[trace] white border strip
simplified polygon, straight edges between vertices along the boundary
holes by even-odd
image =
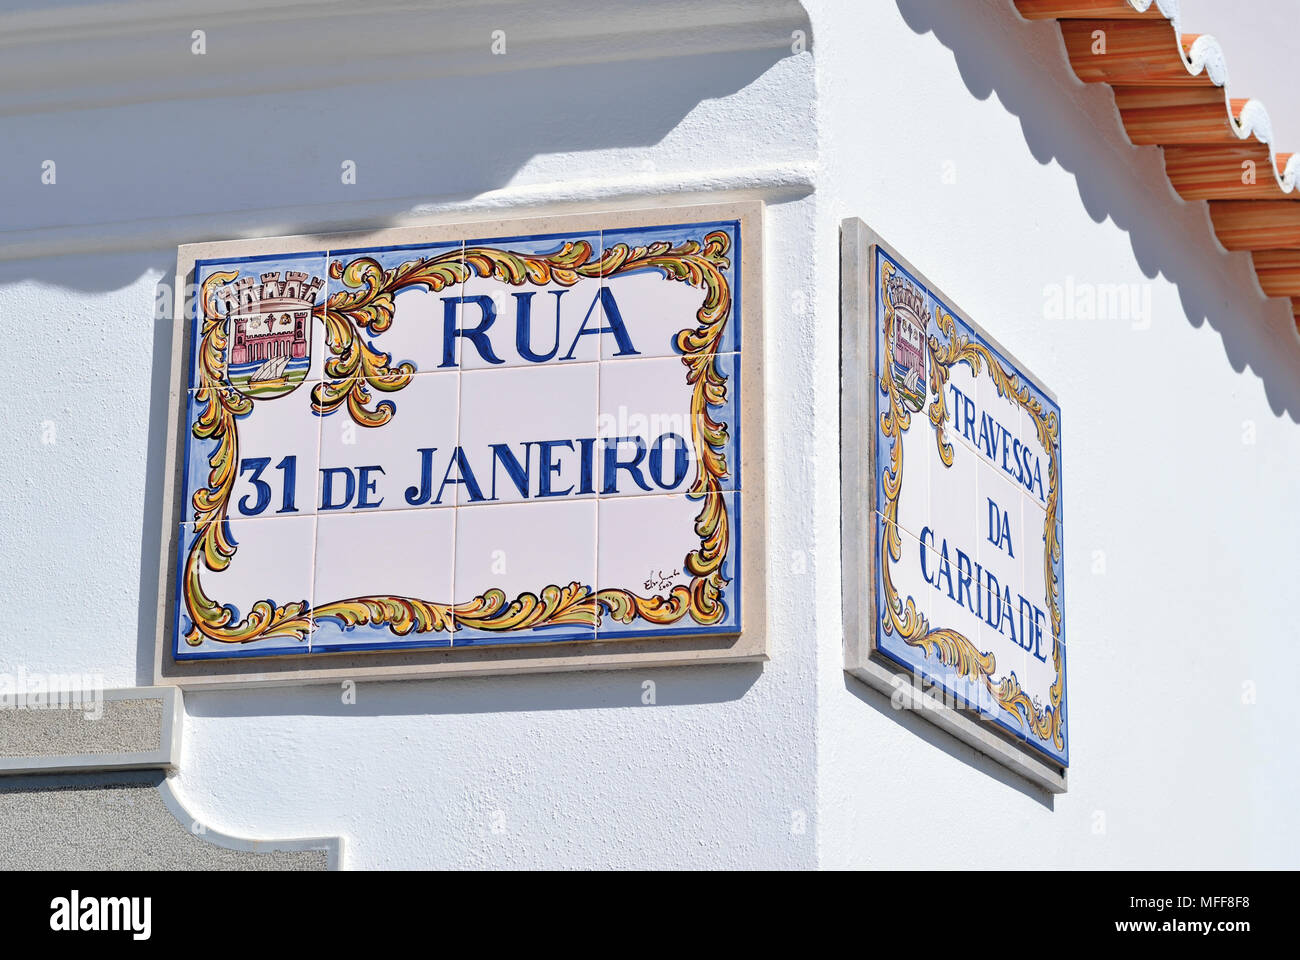
[[[103,690],[101,696],[105,702],[129,700],[160,700],[163,704],[158,746],[151,750],[123,753],[51,754],[40,756],[8,757],[0,758],[0,775],[41,774],[67,772],[82,773],[100,771],[134,769],[174,769],[179,765],[181,737],[183,725],[183,703],[179,688],[154,686]]]

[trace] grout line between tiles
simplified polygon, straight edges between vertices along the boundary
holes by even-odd
[[[595,505],[592,579],[593,605],[596,612],[592,626],[592,640],[596,639],[599,635],[604,616],[598,599],[600,587],[600,549],[601,533],[600,484],[593,482]],[[601,397],[604,351],[604,333],[598,336],[596,356],[597,360],[594,405],[594,425],[593,436],[599,441],[601,430]],[[597,263],[603,262],[605,239],[605,231],[602,227],[597,233],[599,245],[597,252]],[[599,279],[598,295],[601,299],[603,311],[603,294],[606,278],[602,274]],[[597,466],[593,463],[592,468],[595,474]],[[600,447],[597,442],[592,448]]]
[[[461,489],[459,483],[455,490],[455,502],[453,506],[452,540],[450,556],[450,596],[448,600],[451,610],[448,640],[448,650],[456,647],[457,620],[455,612],[458,595],[457,571],[459,566],[459,540],[461,511]],[[463,338],[456,337],[456,365],[457,391],[456,424],[453,452],[453,457],[461,444],[461,431],[464,415],[463,380],[464,369],[461,362],[463,355]],[[463,298],[468,277],[468,268],[465,257],[466,244],[463,238],[460,243],[462,270],[466,272],[466,277],[458,283],[457,296]],[[461,316],[464,306],[461,302],[457,317]]]

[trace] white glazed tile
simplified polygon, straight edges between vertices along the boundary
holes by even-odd
[[[1027,552],[1024,565],[1025,595],[1037,608],[1035,615],[1041,624],[1035,643],[1029,654],[1028,665],[1031,677],[1046,671],[1053,677],[1052,660],[1055,641],[1053,634],[1051,610],[1052,606],[1050,579],[1046,568],[1050,559],[1046,551],[1046,540],[1036,540],[1032,556]],[[1034,502],[1026,500],[1023,509],[1038,529],[1042,529],[1046,512],[1038,509]],[[1063,584],[1059,582],[1055,585],[1055,600],[1063,607]],[[1045,699],[1048,684],[1038,683],[1036,688]],[[1055,561],[1052,566],[1059,578],[1061,569],[1060,561]]]
[[[317,613],[311,651],[444,646],[451,645],[450,619],[441,625],[436,612],[414,617],[411,624],[382,625],[362,624],[349,627],[340,616],[324,615],[329,604],[366,597],[384,597],[422,601],[440,608],[451,606],[453,593],[455,514],[453,507],[324,515],[319,518],[317,530],[314,593]]]
[[[278,255],[230,262],[204,262],[196,265],[196,281],[201,285],[215,273],[237,272],[237,278],[212,288],[210,299],[218,314],[226,317],[225,374],[233,385],[250,397],[267,399],[310,388],[304,386],[320,379],[326,342],[321,320],[313,315],[313,308],[325,300],[327,280],[325,253],[321,252],[283,256]],[[200,353],[202,321],[191,318],[193,329],[189,386],[195,389],[201,384],[197,362]],[[197,313],[202,317],[202,305],[196,305]]]
[[[394,413],[389,421],[377,427],[360,426],[352,419],[346,403],[321,420],[320,473],[314,494],[321,514],[379,510],[386,511],[456,504],[459,474],[456,464],[459,376],[458,371],[416,374],[404,388],[387,394],[368,388],[371,409],[390,403]]]
[[[329,261],[337,264],[343,275],[329,280],[330,299],[338,313],[345,313],[350,306],[358,309],[353,320],[358,335],[374,350],[389,357],[387,367],[396,370],[404,365],[415,373],[428,373],[456,368],[461,340],[456,336],[461,286],[455,279],[460,268],[462,244],[458,241],[424,245],[329,251]],[[430,274],[430,282],[405,285],[392,295],[392,321],[383,329],[359,325],[368,317],[362,310],[369,294],[364,280],[348,271],[350,267],[359,273],[364,261],[374,261],[382,270],[408,276],[415,270]],[[361,375],[361,368],[339,369],[340,360],[328,358],[323,375],[330,380],[351,379]],[[423,271],[416,265],[426,260]]]
[[[236,551],[225,570],[217,572],[207,568],[200,557],[199,582],[205,596],[232,611],[232,626],[248,616],[257,602],[266,601],[277,607],[300,603],[304,617],[312,605],[315,521],[311,515],[270,519],[230,520],[226,525]],[[309,644],[307,631],[300,637],[279,637],[245,643],[227,643],[204,637],[201,644],[192,647],[182,638],[191,624],[184,596],[184,571],[198,528],[194,523],[181,524],[178,557],[178,635],[175,640],[178,659],[197,657],[227,657],[308,652]]]
[[[980,511],[976,555],[984,592],[979,641],[981,650],[993,653],[999,666],[993,678],[1000,681],[1011,670],[1022,678],[1024,653],[1020,629],[1020,601],[1026,590],[1024,571],[1027,552],[1032,551],[1032,538],[1025,526],[1022,508],[1023,496],[998,468],[982,462],[979,471],[979,495]],[[991,499],[996,505],[996,509],[988,505]]]
[[[932,544],[928,541],[914,543],[909,536],[904,542],[905,549],[910,548],[918,555],[910,562],[920,573],[928,595],[927,607],[930,619],[930,629],[953,629],[974,642],[979,630],[979,600],[976,595],[974,559],[958,549],[952,544],[939,540]]]
[[[1024,672],[1021,681],[1023,687],[1030,692],[1031,699],[1036,695],[1043,704],[1050,703],[1050,689],[1056,678],[1055,647],[1051,632],[1050,619],[1044,610],[1044,625],[1042,631],[1042,641],[1037,648],[1026,652]]]
[[[917,284],[908,284],[906,288],[920,300],[903,298],[912,306],[906,313],[909,322],[902,325],[903,311],[897,310],[892,345],[885,339],[883,297],[878,298],[876,322],[876,368],[872,385],[878,415],[876,419],[876,508],[886,513],[883,479],[887,471],[895,470],[894,455],[901,455],[902,478],[895,519],[911,536],[919,538],[927,526],[932,526],[933,474],[938,462],[934,433],[928,418],[929,396],[929,360],[926,345],[926,292]],[[895,450],[894,441],[884,433],[880,422],[893,413],[900,436],[900,449]]]
[[[193,503],[193,497],[197,491],[210,486],[212,465],[209,459],[219,447],[216,439],[201,439],[194,435],[195,427],[208,402],[198,400],[198,392],[191,390],[185,396],[184,416],[186,425],[182,440],[185,446],[182,488],[180,492],[180,516],[182,523],[198,520]]]
[[[948,365],[943,390],[945,439],[950,443],[962,443],[973,449],[978,445],[980,420],[979,409],[979,383],[970,365],[962,360]],[[959,316],[951,314],[950,308],[930,294],[928,301],[927,341],[934,340],[940,354],[956,351],[961,344],[978,342],[978,334]],[[952,317],[952,333],[946,333],[939,327],[939,316],[943,312]],[[933,403],[937,399],[927,383],[927,403]]]
[[[1026,666],[1025,652],[1017,645],[1010,643],[985,623],[979,641],[981,651],[994,654],[995,666],[992,677],[992,688],[984,687],[978,691],[977,709],[988,719],[996,723],[1006,732],[1023,739],[1028,729],[1019,713],[1007,710],[999,701],[996,694],[1002,684],[1012,679],[1023,689],[1025,688]]]
[[[1022,508],[1023,498],[1015,485],[1007,480],[1003,472],[981,461],[977,471],[977,530],[973,544],[975,556],[987,574],[993,574],[1002,588],[1011,588],[1013,600],[1025,590],[1023,565],[1027,548],[1027,535]]]
[[[697,314],[705,302],[706,290],[682,280],[671,279],[660,269],[649,267],[607,276],[604,281],[604,326],[611,331],[601,336],[602,357],[606,359],[678,355],[684,352],[676,339],[683,330],[693,330],[701,326]],[[724,281],[731,290],[732,304],[715,348],[716,353],[730,353],[739,350],[739,324],[744,321],[744,306],[736,279],[736,264],[739,253],[735,240],[736,224],[703,224],[697,225],[604,230],[602,235],[605,251],[625,245],[629,260],[638,249],[648,249],[651,244],[665,242],[675,247],[687,241],[702,242],[709,233],[720,230],[731,234],[733,242],[727,257],[731,264],[723,270]]]
[[[917,529],[915,535],[923,536],[926,527],[930,528],[936,546],[944,540],[974,556],[978,532],[981,526],[981,503],[978,493],[978,478],[981,465],[975,452],[962,443],[952,443],[952,464],[945,466],[934,447],[934,433],[928,429],[925,434],[929,446],[924,455],[929,468],[929,510],[926,516],[911,522]],[[900,496],[900,509],[904,498]]]
[[[459,503],[500,503],[595,496],[600,478],[601,459],[596,438],[599,364],[589,363],[539,367],[535,366],[466,371],[461,375],[460,442],[475,484],[462,490]]]
[[[1046,523],[1046,511],[1038,506],[1037,502],[1022,496],[1022,511],[1026,546],[1023,561],[1024,592],[1026,597],[1046,612],[1048,601],[1048,588],[1045,562],[1047,558]]]
[[[1031,471],[1032,477],[1025,487],[1026,494],[1031,496],[1040,506],[1044,505],[1050,490],[1050,456],[1040,437],[1036,417],[1023,407],[1020,413],[1020,434],[1022,442],[1028,446],[1030,463],[1037,466],[1037,471]]]
[[[601,254],[599,231],[534,237],[468,240],[466,264],[470,274],[464,285],[464,302],[461,308],[461,356],[464,370],[590,362],[599,360],[602,335],[596,331],[603,327],[599,277],[580,277],[573,283],[563,270],[564,263],[595,265]],[[526,271],[519,275],[517,284],[494,251],[536,259],[540,265],[550,260],[547,282],[536,284]]]
[[[976,445],[983,458],[1009,476],[1015,476],[1019,466],[1015,461],[1017,441],[1023,442],[1020,403],[1013,397],[1000,395],[990,368],[985,363],[977,380],[977,404],[980,420],[975,429]],[[1019,383],[1019,371],[1014,365],[1000,358],[993,344],[981,338],[981,342],[990,350],[1001,368],[1015,385]]]
[[[978,382],[965,362],[950,364],[944,390],[945,439],[952,443],[960,443],[973,450],[977,447],[979,440],[980,420],[977,393],[979,389]]]
[[[910,413],[907,429],[901,431],[902,484],[899,489],[897,523],[914,537],[919,537],[925,527],[934,525],[934,489],[936,485],[935,471],[942,468],[935,441],[935,435],[927,416],[923,411]],[[878,472],[891,468],[891,442],[883,438],[878,447]],[[884,493],[882,488],[877,495],[883,509]],[[888,403],[887,397],[881,396],[881,403]],[[958,471],[965,469],[963,464],[958,467]]]
[[[1000,663],[1015,671],[1017,683],[1033,701],[1036,697],[1040,705],[1048,700],[1050,681],[1043,683],[1041,665],[1034,659],[1036,637],[1040,629],[1048,646],[1051,641],[1050,621],[1044,600],[1043,569],[1042,512],[1023,490],[1002,471],[986,465],[981,472],[981,497],[986,502],[991,495],[1007,513],[1017,551],[1016,563],[1012,564],[1006,553],[989,542],[987,536],[989,518],[985,517],[981,543],[980,563],[998,577],[999,594],[995,596],[989,583],[989,604],[982,635],[982,648],[994,652]],[[1029,727],[1022,718],[992,704],[985,712],[1022,738],[1029,737]],[[996,679],[1004,679],[1007,671],[1000,667]],[[1012,497],[1017,501],[1015,508],[1009,505]],[[1019,516],[1019,533],[1014,529]]]
[[[308,385],[304,384],[292,393],[271,399],[264,398],[252,400],[251,411],[233,420],[239,461],[227,511],[232,520],[310,515],[316,513],[315,482],[318,466],[320,421],[312,409]],[[193,485],[186,496],[190,499],[198,485],[207,485],[211,468],[208,458],[218,449],[217,442],[199,440],[192,435],[193,420],[203,415],[205,403],[219,404],[215,391],[208,401],[200,400],[196,392],[191,392],[189,404],[192,421],[186,440],[190,444],[189,483]],[[192,502],[186,502],[184,519],[193,519]]]
[[[1023,499],[1015,485],[1007,480],[1002,470],[982,462],[980,472],[980,502],[982,507],[979,531],[978,558],[985,585],[985,607],[980,630],[979,644],[982,651],[994,653],[998,667],[993,680],[1001,682],[1013,670],[1022,684],[1025,671],[1025,628],[1033,632],[1033,613],[1027,597],[1024,573],[1026,552],[1031,549],[1024,525],[1021,503]],[[1017,735],[1023,735],[1024,730],[1010,713],[986,696],[980,706],[988,716],[1014,729]],[[1004,533],[990,533],[1004,521],[1011,531],[1009,544]],[[995,519],[988,504],[990,498],[999,506]],[[990,536],[1001,541],[1000,546],[990,541]]]
[[[494,630],[466,615],[466,605],[473,604],[480,615],[490,620],[498,609],[508,613],[508,605],[522,599],[526,605],[557,590],[588,598],[596,580],[596,554],[597,502],[593,499],[462,506],[456,510],[455,572],[454,595],[462,615],[458,618],[452,646],[516,644],[540,642],[595,639],[594,622],[584,622],[554,622],[520,629]],[[589,598],[584,606],[591,611]]]
[[[598,488],[601,496],[684,493],[693,488],[702,465],[697,442],[704,443],[704,417],[697,423],[692,411],[694,386],[686,381],[689,371],[678,357],[665,357],[600,364],[599,451],[601,483]],[[726,378],[727,402],[707,409],[708,418],[727,427],[726,441],[714,451],[724,458],[728,473],[720,480],[720,490],[737,488],[738,457],[736,432],[739,426],[734,392],[739,381],[739,354],[730,354],[717,358],[717,370]]]
[[[701,549],[701,538],[695,527],[706,503],[683,495],[603,498],[599,502],[598,565],[597,581],[600,591],[622,591],[638,597],[670,598],[675,588],[689,588],[694,576],[688,568],[688,557]],[[625,623],[613,618],[609,607],[603,611],[598,633],[603,640],[656,634],[666,636],[700,631],[703,626],[715,633],[740,629],[742,579],[739,554],[739,493],[729,492],[722,495],[727,529],[725,557],[719,571],[729,582],[723,587],[721,600],[726,608],[714,625],[701,624],[690,612],[672,625],[658,626],[638,618]]]
[[[907,531],[893,526],[900,547],[897,560],[889,556],[886,543],[889,524],[878,516],[874,538],[876,557],[887,557],[890,577],[897,601],[895,614],[890,616],[882,578],[878,578],[876,586],[876,623],[872,625],[876,647],[890,659],[913,670],[919,677],[912,682],[915,688],[924,688],[927,682],[940,681],[947,689],[952,690],[952,672],[932,656],[927,658],[923,646],[907,643],[901,635],[903,624],[894,621],[905,621],[909,606],[917,619],[913,629],[931,631],[960,614],[948,598],[944,586],[946,582],[941,555],[925,547]]]
[[[899,554],[896,560],[889,554],[885,533],[892,527],[883,517],[876,514],[874,528],[869,534],[873,539],[872,566],[887,562],[889,566],[891,581],[897,596],[904,604],[910,598],[917,613],[927,618],[933,628],[932,616],[936,595],[934,583],[939,570],[937,556],[933,557],[917,538],[897,525],[892,526],[898,537]],[[877,612],[883,615],[885,611],[883,593],[878,595]]]
[[[1026,657],[1026,674],[1022,685],[1032,700],[1036,697],[1041,708],[1046,709],[1052,706],[1051,689],[1056,680],[1058,667],[1054,652],[1047,654],[1045,661],[1039,662],[1035,657]],[[1029,743],[1056,755],[1057,751],[1051,741],[1027,731],[1027,739]],[[1065,716],[1067,741],[1068,739],[1068,678],[1060,707]],[[1062,645],[1060,652],[1060,668],[1068,674],[1068,645]]]

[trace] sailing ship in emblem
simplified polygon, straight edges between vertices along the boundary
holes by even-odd
[[[310,343],[313,307],[323,281],[302,272],[289,271],[262,273],[258,278],[247,276],[218,289],[215,296],[228,321],[227,379],[237,390],[251,398],[268,398],[285,395],[302,383],[310,366]]]
[[[268,360],[249,376],[249,384],[264,388],[283,385],[285,381],[285,373],[290,357],[286,354]]]

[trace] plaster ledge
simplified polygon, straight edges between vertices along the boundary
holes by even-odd
[[[0,115],[336,86],[409,77],[424,82],[439,77],[743,50],[791,50],[795,31],[802,31],[804,47],[810,48],[811,26],[799,0],[722,0],[704,5],[692,0],[657,0],[614,6],[599,0],[374,0],[363,5],[332,0],[124,0],[79,5],[74,17],[65,8],[0,14]]]
[[[252,854],[266,854],[284,852],[318,851],[326,854],[327,868],[332,871],[342,870],[345,842],[342,836],[330,836],[283,839],[256,839],[237,837],[206,826],[189,812],[176,786],[174,776],[168,776],[157,788],[168,810],[185,829],[195,836],[217,847]]]
[[[194,213],[175,217],[106,222],[93,225],[0,231],[0,260],[18,260],[54,256],[160,250],[191,242],[335,232],[491,218],[503,212],[526,211],[528,216],[572,212],[580,205],[584,213],[626,207],[630,201],[671,196],[673,204],[759,198],[770,203],[803,198],[815,190],[817,166],[813,161],[709,170],[676,170],[631,176],[560,180],[506,187],[470,197],[422,198],[413,197],[317,204],[252,211]]]

